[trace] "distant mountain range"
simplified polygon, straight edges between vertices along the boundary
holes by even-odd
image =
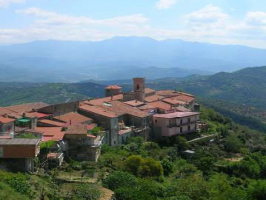
[[[0,46],[0,81],[18,81],[23,82],[27,81],[36,82],[74,82],[83,81],[91,79],[104,80],[129,79],[135,76],[144,76],[149,79],[157,79],[165,77],[183,77],[196,74],[205,75],[222,71],[230,72],[247,67],[266,65],[266,50],[234,45],[219,45],[195,42],[190,42],[179,40],[169,40],[159,41],[145,37],[116,37],[111,39],[98,42],[53,41],[37,41],[29,43],[6,46]]]

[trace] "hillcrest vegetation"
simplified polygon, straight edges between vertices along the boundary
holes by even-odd
[[[0,182],[0,199],[26,200],[30,199],[53,200],[78,200],[85,199],[92,200],[103,199],[130,200],[252,200],[264,200],[266,196],[266,138],[264,134],[240,125],[210,109],[202,108],[201,121],[206,124],[200,133],[191,134],[186,137],[181,136],[173,137],[167,140],[144,142],[141,137],[129,138],[125,144],[114,147],[103,145],[102,154],[97,163],[91,162],[80,162],[69,159],[59,168],[43,169],[40,162],[38,172],[31,174],[14,173],[1,171]],[[47,145],[42,145],[41,151],[45,151]],[[192,137],[198,138],[199,135],[204,135],[198,139]]]

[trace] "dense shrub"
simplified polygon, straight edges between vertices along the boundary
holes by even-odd
[[[103,182],[104,186],[112,190],[115,190],[121,187],[129,187],[133,188],[137,186],[138,182],[137,183],[137,178],[133,175],[128,173],[128,172],[115,171],[106,178]]]

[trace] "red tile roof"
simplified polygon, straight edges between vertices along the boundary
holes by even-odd
[[[122,115],[127,114],[138,117],[142,118],[145,117],[150,116],[147,113],[142,111],[135,107],[132,107],[122,102],[118,101],[112,101],[114,102],[110,102],[109,105],[105,105],[101,107],[103,107],[107,110],[108,110],[117,114],[118,115]]]
[[[166,98],[161,101],[163,101],[172,105],[185,105],[186,103],[186,102],[179,100],[178,97],[169,97],[171,98]]]
[[[156,107],[152,105],[148,104],[144,105],[138,108],[141,110],[154,109],[156,109]]]
[[[148,103],[148,105],[151,105],[159,109],[164,110],[172,110],[172,106],[169,104],[161,101],[158,101],[154,102]]]
[[[145,88],[145,94],[154,93],[155,93],[155,90],[154,90],[150,88]]]
[[[192,116],[199,115],[199,113],[197,112],[173,112],[175,113],[161,114],[157,114],[153,115],[153,117],[158,118],[170,118],[168,119],[175,118],[180,118]]]
[[[0,117],[0,123],[4,124],[16,121],[15,119],[5,117],[1,116]]]
[[[40,133],[43,135],[42,141],[44,141],[44,142],[52,140],[53,141],[58,141],[62,140],[65,134],[64,130],[63,132],[61,127],[37,127],[31,132],[35,132]]]
[[[123,99],[123,94],[118,94],[120,95],[115,95],[112,97],[107,97],[95,99],[93,100],[83,101],[83,103],[90,105],[101,105],[106,102],[117,101],[115,100],[122,101]]]
[[[162,91],[157,91],[156,94],[160,96],[169,97],[177,96],[178,94],[178,92],[174,90],[160,90]]]
[[[177,106],[179,107],[175,107],[175,110],[179,112],[190,112],[191,110],[182,106]]]
[[[59,120],[66,123],[73,125],[81,123],[90,122],[92,121],[92,119],[84,116],[78,113],[70,112],[72,113],[69,113],[55,117],[55,119]]]
[[[161,98],[165,98],[161,96],[155,94],[155,95],[150,96],[146,97],[145,96],[145,101],[148,102],[153,102],[163,99]]]
[[[136,107],[144,105],[144,102],[139,101],[135,100],[130,100],[132,101],[123,102],[126,104],[131,106]]]
[[[110,111],[109,111],[102,107],[98,106],[92,106],[84,104],[85,105],[81,105],[80,108],[80,109],[85,111],[88,112],[97,114],[105,117],[112,118],[114,118],[120,116],[115,113]]]
[[[182,94],[175,97],[175,98],[181,101],[183,101],[189,103],[190,103],[196,99],[192,96],[190,96]]]
[[[9,113],[14,113],[14,111],[10,110],[5,107],[0,107],[0,115],[11,114]]]
[[[48,104],[41,102],[37,102],[35,103],[31,103],[18,105],[6,107],[5,108],[17,113],[24,113],[29,112],[35,110],[37,110],[44,107],[48,106]]]
[[[26,117],[32,118],[33,117],[37,117],[38,119],[43,118],[49,117],[53,115],[49,114],[46,114],[38,112],[29,112],[31,113],[26,113]]]
[[[106,89],[121,89],[123,88],[117,85],[110,85],[105,88]]]
[[[91,130],[96,127],[97,127],[97,124],[95,123],[91,123],[93,124],[87,124],[87,126],[86,124],[87,130]]]
[[[47,119],[43,119],[38,121],[44,124],[50,125],[56,127],[66,127],[67,125],[68,124],[64,123],[52,120]]]

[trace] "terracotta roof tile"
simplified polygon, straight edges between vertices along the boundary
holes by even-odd
[[[85,105],[81,105],[80,108],[82,110],[93,113],[103,116],[110,118],[114,118],[119,116],[117,114],[106,109],[102,107],[98,106],[93,106],[87,105],[83,104]]]
[[[110,105],[103,105],[104,108],[108,110],[117,114],[118,115],[122,115],[127,114],[138,117],[143,118],[143,117],[147,117],[149,115],[145,112],[144,112],[139,109],[135,107],[132,107],[122,102],[116,101],[112,101],[114,102],[110,102]]]
[[[1,116],[0,117],[0,123],[4,124],[7,123],[13,122],[17,120],[14,119]]]
[[[52,120],[47,119],[43,119],[38,121],[44,124],[50,125],[56,127],[66,127],[67,125],[68,124],[64,123]]]
[[[172,106],[169,104],[161,101],[158,101],[154,102],[148,103],[148,105],[151,105],[159,109],[164,110],[172,110]]]
[[[145,88],[145,94],[154,93],[155,93],[155,90],[154,90],[150,88]]]
[[[162,91],[157,91],[156,94],[160,96],[169,97],[177,96],[178,94],[178,92],[174,90],[160,90]]]
[[[175,98],[181,101],[183,101],[189,103],[190,103],[196,99],[192,96],[190,96],[182,94],[175,97]]]
[[[162,99],[165,97],[160,96],[155,94],[155,95],[150,96],[146,97],[145,96],[145,101],[148,102],[154,102]]]
[[[106,89],[121,89],[123,88],[117,85],[110,85],[105,88]]]
[[[126,104],[131,106],[136,107],[144,105],[144,103],[140,101],[134,100],[130,100],[132,101],[123,102]]]
[[[72,113],[69,113],[55,117],[55,119],[59,120],[66,123],[73,125],[86,122],[91,122],[92,120],[93,119],[84,116],[78,113],[70,112]]]
[[[185,105],[186,103],[186,102],[179,100],[178,97],[169,97],[171,98],[166,98],[162,100],[162,101],[172,105]]]
[[[38,112],[29,112],[31,113],[26,113],[26,117],[30,117],[29,118],[33,117],[37,117],[38,119],[43,118],[49,117],[53,115],[49,114],[46,114]]]
[[[115,95],[112,97],[108,97],[100,98],[92,100],[83,101],[83,103],[90,105],[101,105],[106,102],[117,101],[115,100],[122,101],[123,99],[123,94],[118,94],[120,95]]]
[[[65,134],[65,132],[61,130],[63,129],[60,127],[37,127],[33,130],[29,130],[29,132],[34,132],[41,133],[43,136],[42,141],[46,142],[47,141],[58,141],[62,140]]]
[[[5,108],[17,113],[24,113],[29,112],[35,110],[37,110],[44,107],[48,106],[48,104],[41,102],[35,102],[37,103],[32,103],[17,105],[6,107]]]

